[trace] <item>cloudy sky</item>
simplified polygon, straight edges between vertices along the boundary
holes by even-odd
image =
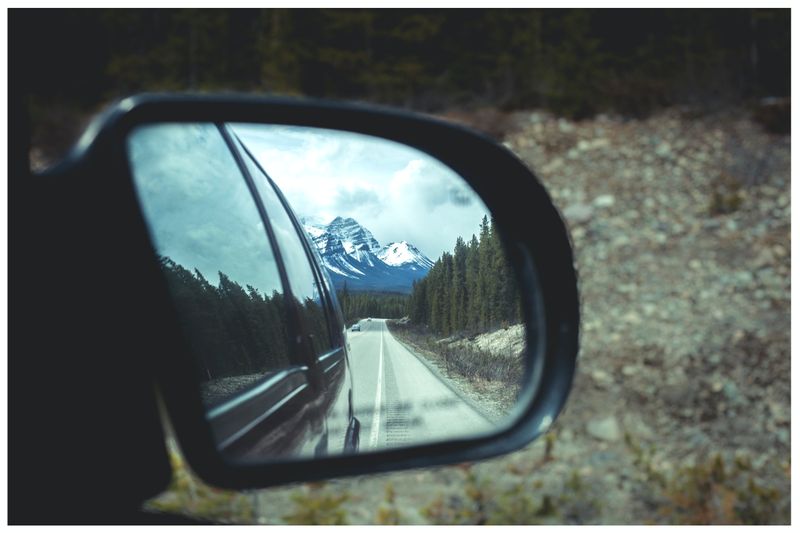
[[[258,211],[234,158],[214,124],[156,124],[137,128],[128,139],[128,150],[138,195],[157,251],[191,271],[198,269],[209,282],[218,285],[220,270],[243,286],[250,284],[267,294],[281,288],[278,270]]]
[[[407,240],[434,260],[444,251],[452,251],[457,236],[467,239],[478,232],[480,220],[489,211],[476,194],[457,174],[435,159],[413,148],[379,138],[352,133],[312,128],[242,124],[233,126],[236,133],[282,190],[298,215],[326,223],[337,216],[352,217],[368,229],[382,245],[395,241]]]

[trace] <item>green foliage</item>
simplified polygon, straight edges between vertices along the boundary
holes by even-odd
[[[626,432],[625,441],[633,456],[634,464],[645,473],[645,481],[661,500],[658,512],[662,521],[674,524],[765,524],[782,523],[788,519],[788,499],[783,498],[779,491],[759,480],[747,456],[738,455],[727,462],[720,453],[713,454],[692,465],[682,467],[670,474],[665,474],[654,464],[655,445],[645,448]]]
[[[326,490],[327,483],[313,483],[296,492],[291,496],[294,503],[294,507],[291,512],[282,518],[286,523],[292,525],[347,525],[346,512],[342,506],[349,498],[349,494],[344,491],[334,491]]]
[[[545,440],[545,449],[544,454],[542,460],[543,463],[553,460],[553,455],[556,439],[556,434],[554,431],[550,431],[544,436]]]
[[[788,516],[787,504],[778,490],[759,481],[752,470],[748,460],[740,457],[729,464],[718,454],[714,454],[706,461],[679,469],[667,484],[664,493],[666,501],[659,511],[673,523],[692,524],[745,524],[749,525],[778,523],[782,516]]]
[[[148,501],[146,507],[163,512],[182,514],[215,522],[244,524],[254,522],[254,510],[250,498],[245,494],[235,491],[217,489],[206,485],[191,472],[177,448],[171,446],[169,452],[173,475],[170,485],[166,491],[157,497]]]
[[[469,464],[459,465],[465,474],[463,489],[463,495],[455,495],[447,499],[441,496],[437,498],[422,510],[423,515],[432,523],[438,525],[481,525],[487,523],[486,505],[492,491],[490,482],[483,480],[479,480]]]
[[[395,502],[395,494],[393,485],[390,483],[385,484],[385,498],[377,510],[376,523],[380,525],[396,525],[400,524],[400,518],[399,511]]]
[[[414,282],[408,306],[409,317],[416,325],[425,325],[434,333],[446,336],[465,332],[471,334],[481,332],[519,322],[521,318],[520,300],[513,274],[505,256],[497,232],[485,216],[481,224],[479,239],[474,234],[468,246],[459,236],[452,254],[447,251],[436,261],[426,277]]]
[[[739,209],[745,198],[745,194],[742,182],[729,173],[722,171],[719,176],[711,181],[711,187],[712,189],[709,202],[709,214],[713,216],[731,213]]]
[[[349,324],[368,317],[388,318],[392,319],[401,318],[405,315],[409,297],[402,294],[374,292],[350,292],[345,284],[341,291],[337,291],[337,297],[346,323]]]
[[[303,329],[310,339],[314,353],[321,354],[332,347],[332,338],[321,300],[314,298],[286,298],[283,293],[274,290],[272,295],[263,294],[251,285],[242,286],[222,272],[218,272],[218,286],[214,286],[197,270],[191,272],[168,257],[161,257],[160,264],[169,288],[181,327],[195,357],[197,378],[206,404],[212,404],[249,385],[271,372],[291,366],[287,317],[293,312],[300,317]]]
[[[656,452],[656,446],[652,445],[647,447],[641,443],[626,431],[624,435],[624,440],[627,447],[631,451],[634,465],[643,472],[648,483],[663,489],[666,485],[667,481],[665,477],[656,466],[654,457]]]
[[[462,465],[465,476],[462,492],[448,497],[440,496],[421,511],[433,524],[506,525],[525,525],[552,524],[580,522],[582,515],[597,512],[597,504],[589,494],[577,471],[573,471],[557,492],[551,493],[541,491],[541,483],[533,482],[525,478],[504,488],[489,480],[479,478],[470,465]]]
[[[162,257],[160,261],[162,270],[170,289],[182,328],[196,356],[198,378],[201,383],[215,379],[242,375],[259,374],[289,365],[288,337],[284,296],[276,291],[270,296],[260,294],[256,289],[248,285],[246,289],[219,271],[219,284],[216,288],[198,271],[191,272],[167,257]],[[297,305],[303,312],[314,313],[315,304]],[[309,320],[310,324],[325,324],[324,320]]]
[[[360,99],[430,110],[491,105],[500,108],[542,107],[577,118],[608,109],[638,115],[663,105],[678,103],[717,102],[727,97],[789,96],[790,24],[789,9],[469,9],[459,10],[437,9],[103,9],[12,13],[12,24],[26,40],[24,48],[35,85],[32,92],[41,102],[57,96],[77,102],[89,102],[142,90],[213,90],[226,89]],[[59,42],[58,48],[41,44]]]

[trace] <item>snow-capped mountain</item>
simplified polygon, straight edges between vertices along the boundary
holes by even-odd
[[[414,246],[406,241],[390,243],[382,247],[369,230],[351,218],[337,217],[327,224],[308,218],[302,218],[301,222],[321,255],[323,263],[337,288],[342,288],[346,282],[348,289],[402,292],[410,292],[413,281],[425,276],[434,263]]]
[[[428,270],[433,266],[433,262],[414,246],[406,241],[391,243],[382,248],[380,252],[377,254],[378,258],[388,265],[395,266],[409,265],[422,267]]]

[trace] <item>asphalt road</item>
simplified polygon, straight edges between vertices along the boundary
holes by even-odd
[[[360,449],[364,451],[470,436],[490,430],[493,426],[486,418],[467,403],[415,356],[392,336],[383,319],[375,319],[360,321],[362,331],[348,331],[354,386],[353,396],[357,416],[361,422]]]

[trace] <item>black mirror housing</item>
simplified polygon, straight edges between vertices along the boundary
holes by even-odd
[[[97,274],[99,285],[86,288],[83,297],[94,313],[105,314],[103,324],[115,324],[100,341],[86,343],[90,361],[103,360],[99,354],[121,338],[136,337],[120,353],[119,369],[141,382],[157,384],[186,459],[199,476],[212,485],[240,489],[477,460],[517,450],[547,431],[566,402],[575,370],[579,335],[579,302],[577,280],[570,243],[565,224],[539,180],[517,157],[497,143],[473,131],[429,117],[370,106],[309,100],[292,100],[230,95],[215,96],[146,94],[123,99],[95,121],[66,160],[37,179],[54,185],[48,194],[58,191],[75,205],[74,219],[53,234],[63,238],[65,230],[81,241],[78,251],[93,250],[93,243],[112,242],[106,251],[114,271]],[[462,176],[491,210],[521,291],[525,328],[541,323],[544,330],[527,336],[537,341],[528,346],[525,382],[513,423],[491,435],[341,457],[325,457],[259,465],[234,464],[223,459],[217,448],[197,396],[197,386],[183,372],[189,356],[157,264],[136,197],[124,148],[127,135],[139,125],[168,122],[211,122],[264,123],[348,131],[400,142],[433,156]],[[108,291],[117,278],[127,280],[125,310],[118,311],[120,304]],[[83,272],[103,255],[75,256],[69,275]],[[69,317],[74,344],[93,331],[77,317]],[[70,210],[61,207],[60,216],[69,216]],[[108,313],[117,313],[117,322]]]

